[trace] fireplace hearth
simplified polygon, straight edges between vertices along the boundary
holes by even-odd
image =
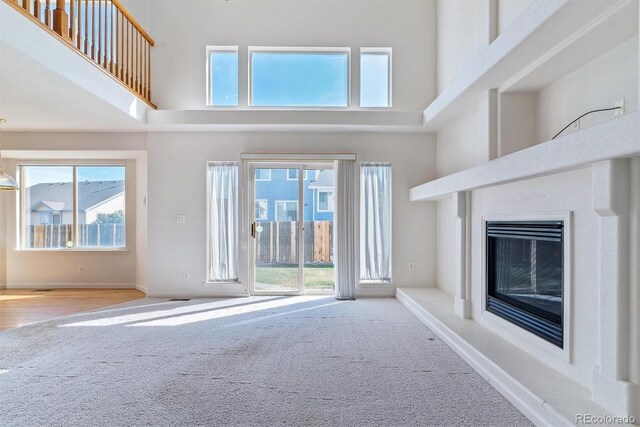
[[[563,343],[564,283],[563,277],[564,259],[563,241],[564,227],[563,221],[487,221],[486,226],[487,252],[487,297],[486,310],[562,348]]]

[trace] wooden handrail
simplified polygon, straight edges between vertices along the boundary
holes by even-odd
[[[150,82],[151,78],[151,47],[155,45],[153,40],[118,0],[4,0],[4,2],[12,6],[26,16],[63,40],[76,51],[119,82],[146,102],[152,107],[156,108],[150,100],[151,94]],[[56,6],[52,10],[52,3]]]

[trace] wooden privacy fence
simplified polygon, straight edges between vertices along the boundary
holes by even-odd
[[[78,234],[75,246],[86,247],[125,247],[125,223],[119,224],[82,224],[78,226]],[[72,231],[74,226],[70,224],[54,225],[33,225],[29,226],[27,238],[28,248],[57,248],[66,247],[66,243],[73,240]]]
[[[257,224],[262,227],[262,231],[256,234],[256,262],[260,264],[297,264],[299,247],[300,242],[297,238],[298,230],[298,222],[294,221],[288,222],[273,222],[261,221]],[[304,229],[304,263],[312,263],[325,264],[332,263],[333,233],[333,221],[305,221],[303,225]]]
[[[4,0],[34,21],[61,37],[66,42],[155,108],[151,101],[151,68],[150,54],[154,41],[121,4],[119,0]]]

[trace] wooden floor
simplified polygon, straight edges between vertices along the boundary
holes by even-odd
[[[58,317],[92,311],[101,308],[138,299],[144,298],[145,294],[135,289],[55,289],[50,291],[22,290],[0,290],[0,330],[8,329],[26,325],[40,321]]]

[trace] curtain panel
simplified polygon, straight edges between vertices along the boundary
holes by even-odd
[[[360,270],[361,280],[367,282],[391,282],[391,163],[362,163],[361,168],[360,186],[361,190],[361,229]]]
[[[356,275],[356,265],[357,261],[355,224],[357,219],[356,212],[355,161],[351,160],[335,160],[335,175],[334,216],[335,224],[334,229],[336,281],[336,299],[355,299]]]
[[[238,211],[238,162],[213,162],[208,164],[208,219],[209,223],[208,236],[209,258],[209,275],[208,280],[212,282],[225,282],[238,281],[238,232],[239,228]]]

